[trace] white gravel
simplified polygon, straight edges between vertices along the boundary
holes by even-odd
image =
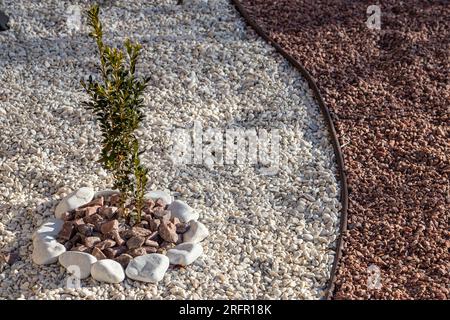
[[[211,233],[203,243],[204,255],[186,269],[172,270],[156,285],[126,280],[121,284],[100,284],[91,279],[83,280],[79,290],[65,288],[67,274],[61,265],[38,266],[31,262],[32,233],[43,221],[52,216],[59,199],[79,187],[90,186],[100,190],[111,186],[111,177],[95,162],[99,149],[100,135],[91,115],[79,104],[85,97],[79,84],[80,78],[96,72],[95,48],[85,29],[70,35],[67,31],[65,11],[77,1],[22,1],[4,0],[3,8],[10,15],[12,30],[0,33],[0,245],[2,251],[18,249],[21,260],[10,266],[0,266],[0,298],[53,299],[196,299],[209,298],[316,299],[322,297],[334,256],[340,209],[338,182],[335,177],[335,161],[325,124],[305,82],[295,70],[267,44],[248,29],[232,5],[227,0],[193,1],[178,7],[175,0],[115,1],[113,7],[106,5],[103,10],[106,38],[119,45],[127,35],[143,43],[145,50],[139,70],[152,76],[151,86],[146,94],[147,118],[140,133],[142,144],[146,149],[142,159],[151,169],[149,189],[168,189],[200,213],[200,219]],[[280,169],[276,175],[263,175],[250,166],[239,167],[231,165],[211,168],[199,165],[174,166],[170,159],[171,131],[175,128],[190,128],[196,119],[206,128],[278,128],[280,133]],[[81,9],[88,8],[82,1]]]

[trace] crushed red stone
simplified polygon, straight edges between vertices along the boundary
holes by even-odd
[[[343,151],[349,186],[348,230],[344,234],[344,246],[336,277],[333,295],[334,299],[449,299],[449,216],[450,196],[449,191],[450,155],[449,134],[450,114],[449,110],[450,94],[449,86],[450,6],[449,1],[397,0],[380,1],[322,0],[239,0],[252,19],[273,39],[309,71],[316,81],[325,103],[331,111]],[[368,6],[379,2],[381,10],[381,30],[370,30],[366,24]],[[368,288],[368,268],[371,264],[377,266],[381,273],[380,289]]]
[[[132,258],[149,253],[162,253],[179,243],[183,235],[188,229],[185,223],[181,223],[177,218],[171,217],[171,213],[162,199],[155,201],[146,200],[143,210],[146,214],[141,222],[131,225],[117,213],[120,209],[116,207],[117,201],[117,196],[113,195],[107,198],[100,197],[83,206],[63,215],[65,221],[61,230],[58,235],[58,241],[64,245],[68,250],[90,253],[100,260],[108,258],[117,260],[122,266],[126,267]],[[135,206],[131,202],[127,207],[131,212]]]

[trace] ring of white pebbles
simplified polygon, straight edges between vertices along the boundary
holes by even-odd
[[[209,234],[206,226],[197,221],[198,215],[190,206],[179,200],[172,201],[171,195],[167,192],[160,190],[150,191],[144,198],[154,200],[162,199],[167,205],[172,217],[177,218],[180,222],[190,224],[187,232],[183,234],[183,242],[168,250],[166,255],[154,253],[139,256],[131,260],[124,271],[120,263],[112,259],[103,259],[99,260],[91,254],[77,251],[66,251],[66,247],[57,241],[57,236],[63,228],[64,222],[61,218],[62,214],[76,209],[82,206],[88,205],[91,201],[104,195],[117,193],[113,191],[105,190],[95,193],[91,187],[83,187],[66,196],[55,208],[55,217],[46,222],[35,231],[32,236],[33,244],[32,261],[39,265],[48,265],[57,261],[68,270],[69,274],[74,275],[68,279],[85,279],[91,275],[94,280],[109,283],[121,283],[125,278],[125,274],[131,279],[146,282],[156,283],[162,280],[170,264],[186,266],[191,264],[202,255],[203,249],[201,243]]]
[[[81,30],[71,29],[75,1],[48,1],[44,2],[4,0],[4,7],[11,18],[11,31],[0,33],[0,133],[0,249],[5,252],[17,250],[21,258],[11,266],[2,265],[0,271],[0,297],[27,299],[220,299],[319,299],[323,296],[334,258],[340,215],[339,189],[333,150],[325,123],[306,83],[299,73],[251,30],[246,25],[228,0],[188,1],[182,6],[176,5],[177,0],[121,1],[102,8],[105,38],[119,46],[128,35],[145,46],[138,70],[153,77],[145,98],[147,116],[139,135],[144,152],[142,161],[150,168],[150,189],[169,189],[174,196],[194,207],[211,234],[203,243],[204,254],[187,268],[169,272],[156,284],[127,279],[117,284],[101,283],[89,277],[81,281],[81,289],[66,288],[67,274],[59,264],[39,265],[32,262],[32,233],[53,216],[56,204],[71,192],[85,186],[98,190],[106,189],[112,185],[112,178],[96,162],[100,147],[100,134],[92,115],[79,105],[86,97],[79,86],[79,79],[96,73],[97,58],[93,42],[87,35],[84,17]],[[280,138],[280,164],[277,174],[265,175],[253,166],[175,165],[170,156],[172,141],[170,133],[176,128],[191,128],[195,120],[205,128],[279,129]],[[80,2],[80,10],[88,8]]]

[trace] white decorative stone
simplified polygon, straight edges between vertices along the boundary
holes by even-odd
[[[183,241],[185,242],[198,243],[204,240],[209,234],[209,232],[207,228],[203,223],[193,220],[192,219],[189,223],[189,228],[187,232],[183,234]]]
[[[43,224],[34,232],[32,236],[32,240],[33,240],[38,237],[44,240],[47,239],[47,240],[51,240],[55,238],[61,230],[64,222],[63,220],[55,218],[51,218]]]
[[[156,283],[162,280],[169,266],[169,258],[161,254],[154,253],[140,256],[139,256],[130,261],[126,269],[126,275],[130,278],[138,281]]]
[[[75,269],[72,267],[77,267],[76,271],[79,271],[79,274],[75,273],[80,279],[84,279],[90,276],[92,264],[98,260],[90,254],[82,252],[72,251],[68,251],[61,254],[58,259],[60,264],[67,269],[70,268],[72,272]]]
[[[160,198],[163,199],[166,204],[168,204],[172,203],[172,197],[168,192],[161,190],[155,190],[149,192],[144,195],[144,198],[149,199],[156,200]]]
[[[168,210],[172,211],[171,212],[171,217],[176,217],[182,222],[188,222],[192,220],[197,220],[199,216],[199,214],[192,209],[189,205],[180,200],[175,200],[168,206]]]
[[[92,264],[91,271],[92,278],[98,281],[109,283],[118,283],[122,282],[125,278],[124,270],[121,265],[117,262],[113,260],[109,259],[104,259],[96,262]]]
[[[176,246],[176,247],[167,251],[167,257],[169,258],[170,264],[186,266],[192,263],[199,257],[203,254],[203,247],[198,243],[194,243],[186,242]]]
[[[303,238],[307,241],[313,241],[314,239],[314,238],[311,234],[307,233],[306,232],[303,236]]]
[[[60,202],[57,206],[55,210],[55,214],[56,218],[60,219],[63,213],[77,208],[89,202],[93,199],[95,193],[93,189],[89,187],[83,187],[71,193],[63,199]]]
[[[32,259],[34,263],[41,265],[51,264],[56,262],[59,256],[67,250],[62,244],[58,243],[55,239],[49,238],[44,238],[36,237],[33,242],[33,248]]]

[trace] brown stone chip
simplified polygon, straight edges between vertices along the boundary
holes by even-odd
[[[71,212],[66,212],[62,213],[61,218],[61,219],[65,221],[72,220],[75,218],[75,211],[69,211]]]
[[[139,223],[135,225],[135,227],[139,227],[142,228],[149,229],[149,225],[148,221],[142,220],[144,221],[142,221]]]
[[[81,234],[85,236],[92,236],[92,235],[94,231],[94,225],[87,223],[89,224],[84,224],[80,225],[77,227],[77,231]]]
[[[152,231],[157,231],[161,222],[159,221],[161,220],[153,220],[149,221],[149,229]]]
[[[103,251],[108,258],[112,259],[127,251],[129,249],[125,246],[116,246],[118,247],[108,248]]]
[[[113,247],[117,244],[116,243],[114,240],[110,239],[107,239],[95,244],[95,247],[101,250],[105,250],[104,249]]]
[[[87,246],[80,244],[76,246],[75,246],[70,249],[72,251],[76,251],[88,253],[90,252],[90,248],[87,247]]]
[[[116,207],[103,207],[99,209],[99,214],[107,219],[111,219],[115,217],[116,216],[118,212],[118,208]]]
[[[134,236],[138,236],[145,237],[149,236],[152,232],[151,230],[139,227],[134,227],[130,229],[123,232],[123,235],[121,232],[121,235],[125,238],[130,238]]]
[[[171,212],[168,210],[163,209],[165,208],[159,207],[155,207],[152,213],[156,218],[164,218],[165,220],[169,220],[171,216]]]
[[[85,216],[85,209],[82,209],[78,208],[74,210],[74,217],[75,219],[84,218]]]
[[[133,257],[135,257],[147,254],[147,252],[145,248],[143,247],[138,247],[140,248],[135,248],[128,251],[127,253]]]
[[[71,243],[72,241],[72,244],[76,244],[82,240],[83,235],[82,235],[78,233],[74,235],[70,240]]]
[[[145,246],[143,247],[146,253],[147,254],[156,253],[158,252],[158,248],[157,247],[149,246]]]
[[[90,248],[94,247],[97,243],[101,242],[101,239],[99,237],[93,236],[89,236],[91,237],[85,237],[83,242],[86,247]]]
[[[71,250],[71,248],[75,245],[70,241],[68,241],[64,243],[64,247],[65,247],[67,251]]]
[[[145,199],[145,208],[149,208],[150,209],[154,207],[155,206],[155,202],[151,199],[147,199],[146,201]]]
[[[143,213],[142,218],[143,221],[147,221],[149,224],[153,219],[153,218],[151,214],[149,213],[145,214],[144,215]]]
[[[121,237],[126,240],[127,240],[133,236],[131,229],[121,229],[120,227],[118,234],[119,232],[120,237]]]
[[[92,206],[90,207],[86,207],[84,210],[84,216],[90,216],[97,213],[99,208],[101,207],[96,206]]]
[[[140,247],[144,244],[145,240],[145,238],[140,236],[134,236],[127,240],[127,247],[130,249],[134,249]]]
[[[63,225],[61,230],[59,233],[59,238],[65,240],[69,240],[75,233],[76,232],[75,227],[72,221],[65,221]]]
[[[126,242],[120,235],[118,231],[115,230],[111,232],[112,239],[118,244],[116,245],[123,246]]]
[[[73,224],[76,228],[81,225],[85,224],[84,220],[80,218],[80,219],[73,220],[72,222]]]
[[[154,204],[155,207],[160,207],[165,208],[166,206],[166,205],[165,201],[161,198],[160,198],[156,200]]]
[[[113,259],[116,261],[120,263],[125,270],[129,263],[133,258],[131,255],[125,253]]]
[[[88,203],[80,207],[81,208],[96,207],[100,207],[104,205],[104,199],[101,195],[101,197],[96,198],[91,201]]]
[[[118,220],[114,219],[103,223],[100,228],[100,231],[104,234],[112,233],[113,231],[117,231],[119,228],[119,224]]]
[[[178,239],[178,236],[176,232],[176,227],[173,223],[169,221],[165,221],[160,224],[158,231],[159,234],[162,239],[168,242],[176,243]]]
[[[95,247],[94,247],[91,253],[91,254],[99,260],[105,259],[107,258],[106,256],[99,248]]]
[[[145,240],[144,245],[146,246],[155,247],[159,247],[159,246],[158,242],[150,239],[146,239],[148,240]]]
[[[89,223],[95,225],[96,225],[103,221],[105,219],[98,214],[92,214],[94,215],[87,216],[83,218],[83,219],[85,223]]]
[[[152,232],[148,237],[147,240],[156,240],[159,236],[159,235],[158,231],[156,231]]]

